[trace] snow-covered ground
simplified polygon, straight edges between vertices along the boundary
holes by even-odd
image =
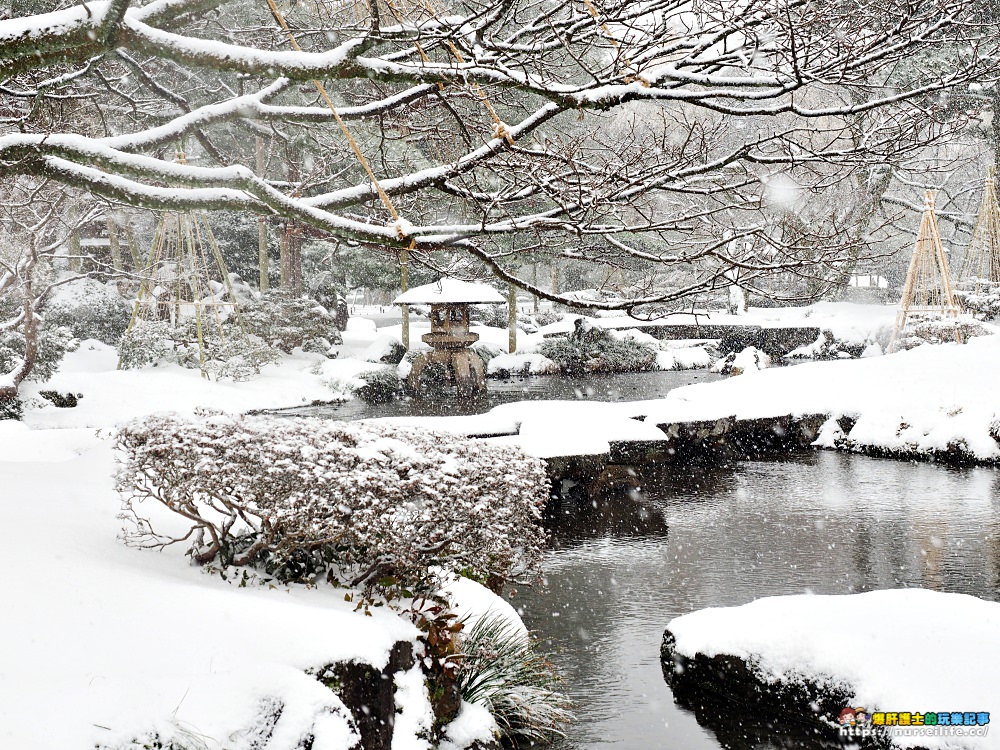
[[[660,319],[643,322],[629,318],[624,313],[589,319],[596,326],[607,328],[638,328],[665,325],[735,325],[758,326],[770,328],[803,326],[816,327],[832,333],[837,339],[851,343],[863,343],[871,339],[887,343],[891,335],[897,310],[896,305],[856,304],[837,302],[820,302],[813,305],[798,307],[750,308],[745,314],[737,315],[717,311],[697,313],[676,313]],[[571,317],[540,329],[543,334],[568,333],[574,329]]]
[[[1000,715],[1000,693],[996,688],[996,676],[1000,671],[1000,604],[964,595],[917,589],[898,589],[840,596],[800,595],[764,598],[739,607],[705,609],[671,620],[667,629],[675,638],[675,652],[684,657],[731,655],[750,663],[761,681],[793,683],[807,680],[821,687],[842,687],[853,697],[849,707],[864,707],[877,723],[879,714],[907,714],[907,726],[915,714],[962,712],[963,720],[957,731],[988,728],[986,736],[956,736],[943,726],[939,734],[896,731],[892,741],[901,747],[1000,749],[1000,732],[990,726]],[[967,727],[964,722],[966,713],[975,713],[976,721]]]
[[[197,736],[209,747],[249,748],[262,713],[284,706],[272,740],[276,748],[291,748],[303,733],[314,732],[318,747],[345,750],[350,746],[349,714],[334,694],[304,671],[351,658],[383,668],[395,641],[416,639],[415,627],[384,611],[364,618],[333,589],[239,587],[191,566],[180,548],[161,553],[127,548],[117,539],[119,502],[112,486],[113,458],[109,441],[89,429],[33,431],[17,421],[0,421],[0,469],[5,542],[0,548],[0,564],[7,573],[2,586],[5,613],[0,644],[0,747],[51,750],[116,746],[157,733],[162,741]]]
[[[198,370],[167,364],[135,370],[117,370],[118,356],[112,347],[93,340],[84,342],[77,351],[68,353],[55,376],[45,383],[27,382],[22,386],[21,395],[23,399],[38,399],[26,409],[25,422],[33,427],[111,427],[131,418],[166,410],[190,413],[199,408],[215,408],[230,412],[298,406],[343,397],[351,380],[361,373],[378,367],[358,359],[328,359],[320,355],[306,353],[283,357],[279,364],[266,366],[258,377],[246,382],[219,381],[202,378]],[[61,410],[38,398],[38,392],[46,390],[84,394],[76,407]]]
[[[820,434],[820,444],[829,447],[880,448],[895,452],[918,454],[947,451],[950,445],[962,444],[965,451],[984,462],[1000,459],[999,431],[1000,397],[994,374],[1000,364],[1000,335],[975,338],[964,345],[950,344],[926,346],[885,356],[852,360],[809,363],[793,367],[755,371],[723,381],[694,385],[672,391],[663,401],[632,406],[656,424],[735,415],[744,419],[784,415],[825,414],[835,417],[847,415],[858,420],[844,440],[839,427],[832,420]]]
[[[412,627],[392,616],[360,619],[331,591],[241,589],[189,566],[180,549],[159,553],[126,548],[118,540],[118,500],[111,486],[113,463],[107,432],[124,420],[167,409],[189,413],[204,407],[234,412],[291,406],[333,398],[347,381],[375,365],[347,356],[387,330],[354,322],[339,360],[304,354],[285,358],[248,383],[216,382],[174,365],[119,372],[114,350],[97,342],[84,342],[48,384],[25,383],[22,396],[37,401],[26,408],[24,422],[0,422],[0,510],[8,536],[0,556],[6,570],[0,684],[0,746],[39,748],[90,747],[152,730],[167,736],[239,737],[264,701],[284,701],[288,732],[307,725],[331,738],[328,747],[345,748],[347,724],[337,700],[304,673],[305,668],[352,656],[381,665],[394,640],[415,638]],[[728,380],[678,389],[659,401],[616,403],[577,401],[508,403],[480,416],[398,420],[466,434],[492,435],[542,457],[607,453],[610,440],[661,440],[656,424],[724,416],[753,417],[816,413],[857,418],[848,440],[838,443],[933,451],[962,439],[969,452],[986,461],[1000,458],[996,439],[1000,400],[994,377],[1000,366],[1000,337],[988,336],[963,345],[928,346],[893,355],[749,372]],[[84,394],[77,408],[60,409],[37,398],[40,389]],[[838,441],[833,421],[821,436],[827,445]],[[498,345],[506,345],[506,331],[488,329]],[[483,727],[468,713],[462,731]],[[413,704],[414,727],[425,706]]]

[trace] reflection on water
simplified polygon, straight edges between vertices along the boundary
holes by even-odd
[[[645,478],[641,490],[612,501],[565,500],[552,521],[556,545],[545,566],[545,584],[537,590],[520,589],[510,596],[563,670],[580,718],[564,748],[636,750],[718,748],[720,739],[699,725],[691,714],[677,707],[660,671],[659,645],[669,619],[699,608],[742,604],[762,596],[799,593],[844,593],[909,586],[971,594],[993,600],[1000,600],[1000,471],[982,468],[958,468],[875,459],[831,452],[809,452],[782,460],[735,463],[729,466],[668,466]],[[727,747],[811,746],[768,739],[739,742],[729,736]]]
[[[446,416],[484,413],[502,403],[525,400],[564,400],[581,399],[601,401],[632,401],[661,398],[673,389],[688,384],[716,380],[722,376],[704,371],[666,371],[573,377],[539,376],[487,381],[488,392],[484,397],[470,401],[457,401],[453,394],[444,394],[442,398],[403,399],[388,404],[372,405],[358,399],[338,404],[281,410],[278,414],[289,416],[312,416],[343,420],[396,416]]]

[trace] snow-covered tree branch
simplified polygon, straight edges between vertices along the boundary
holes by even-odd
[[[7,179],[48,179],[123,203],[155,209],[221,209],[290,217],[350,243],[414,250],[417,261],[440,262],[440,251],[470,259],[511,283],[557,301],[575,302],[528,279],[527,267],[558,258],[674,276],[669,284],[633,285],[603,306],[625,308],[676,301],[731,284],[734,271],[748,288],[778,273],[808,276],[812,293],[843,274],[845,265],[878,248],[880,220],[872,220],[886,185],[873,192],[863,186],[927,146],[960,130],[973,112],[938,106],[949,90],[995,80],[999,31],[979,13],[979,0],[831,3],[792,0],[601,2],[469,1],[448,7],[408,2],[301,2],[282,9],[299,49],[293,48],[265,0],[159,0],[140,6],[121,0],[62,6],[56,1],[43,13],[0,20],[0,173]],[[252,144],[261,137],[296,163],[256,169]],[[338,118],[369,163],[378,185],[362,166]],[[313,80],[327,87],[336,115],[317,94]]]
[[[42,328],[42,308],[52,289],[75,278],[72,274],[56,280],[50,273],[52,260],[59,254],[67,255],[66,241],[73,230],[93,217],[95,211],[78,206],[69,210],[66,191],[54,191],[48,182],[22,179],[2,193],[5,212],[4,231],[0,249],[0,402],[15,397],[20,383],[34,374],[47,378],[66,345],[61,336],[46,336]]]

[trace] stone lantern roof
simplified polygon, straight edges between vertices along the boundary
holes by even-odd
[[[492,287],[485,284],[467,282],[451,278],[445,277],[436,282],[412,288],[398,296],[392,303],[397,305],[430,304],[498,304],[506,302],[505,298]]]

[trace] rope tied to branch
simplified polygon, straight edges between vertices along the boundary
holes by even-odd
[[[504,139],[509,145],[513,146],[513,137],[511,132],[506,123],[500,122],[498,121],[494,126],[492,132],[492,137],[495,139]]]

